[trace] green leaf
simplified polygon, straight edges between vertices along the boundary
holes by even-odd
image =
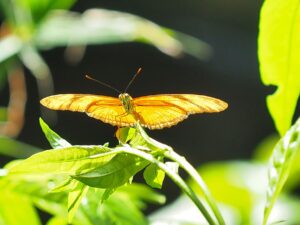
[[[14,140],[14,139],[3,136],[0,136],[0,154],[6,155],[17,158],[26,158],[40,151],[40,149],[24,143]]]
[[[68,225],[68,221],[64,218],[62,217],[56,216],[54,217],[49,220],[48,221],[46,225]]]
[[[87,194],[87,202],[90,204],[82,204],[80,208],[84,214],[88,216],[92,224],[118,225],[146,225],[148,224],[143,214],[140,210],[139,205],[136,204],[136,201],[132,201],[131,192],[127,191],[118,191],[121,189],[118,189],[105,201],[99,204],[99,200],[103,194],[103,191],[100,189],[96,189],[90,188]]]
[[[290,170],[293,163],[295,154],[300,148],[300,117],[296,123],[292,126],[282,139],[278,142],[274,149],[273,153],[271,157],[271,165],[268,172],[269,174],[269,181],[267,193],[267,199],[265,207],[263,225],[267,224],[268,219],[275,202],[279,195],[290,173]]]
[[[129,141],[135,136],[136,130],[135,128],[127,127],[121,127],[123,128],[118,128],[117,133],[116,131],[116,135],[118,139],[121,143],[127,143]]]
[[[145,180],[148,185],[154,188],[161,188],[165,177],[165,172],[159,168],[156,164],[150,164],[144,171],[143,175]]]
[[[76,190],[69,192],[68,197],[68,222],[71,223],[75,215],[75,214],[79,207],[88,190],[89,187],[79,182],[78,183],[78,187]]]
[[[138,157],[123,153],[117,155],[111,160],[106,164],[98,167],[92,170],[87,173],[82,173],[74,176],[74,178],[89,186],[93,187],[102,188],[107,188],[111,189],[116,188],[129,182],[129,179],[134,176],[134,175],[145,167],[150,162],[143,160]]]
[[[300,55],[300,27],[299,23],[300,19],[300,4],[299,0],[287,0],[283,1],[277,0],[266,0],[261,10],[260,23],[259,27],[260,29],[258,41],[259,47],[258,52],[260,64],[261,78],[265,85],[275,85],[278,87],[276,91],[273,95],[267,97],[267,104],[278,131],[282,137],[290,127],[298,98],[300,93],[300,65],[299,61]]]
[[[50,175],[56,174],[67,175],[74,175],[88,172],[106,164],[117,154],[117,152],[105,147],[101,146],[74,146],[53,150],[48,150],[38,153],[19,163],[9,169],[9,175]]]
[[[41,225],[38,215],[31,202],[27,198],[16,193],[12,192],[8,190],[1,190],[0,201],[0,222],[1,224],[14,225],[19,225],[23,223],[29,224],[32,225]]]
[[[111,189],[108,188],[107,190],[106,188],[101,198],[101,201],[102,203],[110,197],[116,190],[115,188]]]
[[[46,124],[42,118],[39,119],[39,120],[42,130],[45,135],[51,146],[51,147],[56,148],[70,147],[72,145],[64,139],[62,138],[56,133]]]
[[[130,142],[130,146],[144,150],[159,151],[157,152],[164,151],[172,151],[171,147],[169,147],[169,146],[159,142],[149,137],[142,127],[138,122],[136,125],[136,129],[137,131],[134,136],[131,140]]]

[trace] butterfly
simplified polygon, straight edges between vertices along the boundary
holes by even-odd
[[[133,98],[127,93],[121,93],[118,98],[106,96],[87,94],[60,94],[47,97],[41,100],[41,104],[48,108],[55,110],[66,110],[86,113],[89,116],[115,126],[121,127],[134,126],[137,121],[139,121],[141,125],[150,129],[160,129],[172,126],[187,118],[190,114],[203,113],[211,113],[223,111],[228,107],[227,103],[219,99],[203,95],[187,94],[162,94],[145,96]]]
[[[219,112],[224,110],[228,107],[227,103],[219,99],[203,95],[187,94],[162,94],[145,96],[133,98],[126,92],[131,84],[138,74],[140,74],[141,69],[140,67],[129,83],[123,93],[111,86],[86,75],[86,78],[95,81],[120,93],[118,97],[119,98],[99,95],[85,94],[60,94],[47,97],[41,100],[41,104],[48,108],[55,110],[66,110],[86,113],[89,116],[118,127],[130,127],[135,125],[138,120],[141,125],[150,129],[160,129],[172,126],[187,118],[190,114]]]

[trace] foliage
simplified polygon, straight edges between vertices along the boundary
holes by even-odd
[[[300,92],[300,67],[299,60],[300,54],[298,50],[300,47],[300,28],[299,24],[300,18],[300,9],[298,0],[279,1],[273,0],[268,0],[264,2],[261,12],[259,28],[260,29],[258,43],[259,44],[258,53],[260,62],[261,78],[265,85],[276,85],[277,89],[275,93],[267,98],[267,102],[268,108],[272,116],[278,131],[282,137],[290,127]]]

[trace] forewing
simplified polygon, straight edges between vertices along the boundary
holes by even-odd
[[[169,127],[175,125],[179,122],[187,118],[189,114],[202,113],[210,113],[224,111],[227,107],[227,103],[221,100],[214,98],[206,96],[201,95],[185,94],[164,94],[162,95],[153,95],[140,97],[134,99],[134,104],[136,108],[137,117],[141,122],[142,125],[151,129],[161,129],[165,127]]]
[[[119,99],[117,98],[106,96],[97,95],[81,94],[61,94],[47,97],[41,100],[41,104],[51,109],[56,110],[66,110],[80,112],[85,112],[89,116],[100,120],[106,123],[118,126],[132,126],[135,121],[133,116],[126,113]]]

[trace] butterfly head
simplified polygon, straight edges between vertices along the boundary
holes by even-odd
[[[127,93],[121,93],[118,97],[125,109],[127,113],[129,113],[133,112],[134,108],[132,101],[133,100],[131,96]]]

